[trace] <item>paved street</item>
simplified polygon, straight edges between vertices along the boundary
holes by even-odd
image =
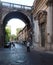
[[[15,44],[15,47],[12,46],[12,48],[6,48],[8,49],[4,48],[5,49],[0,48],[0,65],[53,65],[53,55],[52,54],[42,53],[32,50],[31,50],[30,54],[29,51],[28,53],[25,46],[19,44]]]

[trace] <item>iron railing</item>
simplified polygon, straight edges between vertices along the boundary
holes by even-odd
[[[6,7],[13,8],[21,9],[32,10],[32,6],[23,5],[19,4],[17,4],[6,2],[1,1],[2,5],[2,6]]]

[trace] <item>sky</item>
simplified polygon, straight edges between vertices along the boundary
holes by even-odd
[[[11,34],[15,34],[16,36],[16,29],[19,28],[24,28],[25,26],[25,24],[22,20],[13,18],[14,19],[9,20],[7,24],[7,26],[10,26],[11,28]]]
[[[33,5],[34,0],[0,0],[2,1],[9,2],[13,3],[26,5],[31,6]]]

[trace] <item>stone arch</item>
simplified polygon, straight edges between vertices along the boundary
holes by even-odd
[[[30,25],[30,21],[28,17],[23,13],[18,11],[13,11],[15,12],[11,12],[7,14],[4,18],[3,22],[4,28],[6,26],[7,22],[8,21],[13,18],[17,18],[21,19],[24,23]]]
[[[27,28],[30,28],[31,26],[29,18],[23,13],[18,11],[13,11],[15,12],[11,12],[7,14],[4,18],[3,22],[4,32],[4,43],[5,41],[5,27],[8,21],[13,18],[18,18],[22,20],[27,26]]]
[[[47,17],[47,12],[42,10],[41,9],[38,13],[38,21],[40,34],[40,46],[45,47],[46,42],[47,38],[46,33],[46,29]]]

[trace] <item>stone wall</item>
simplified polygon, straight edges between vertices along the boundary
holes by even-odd
[[[0,1],[0,47],[3,47],[4,41],[4,36],[3,27],[2,16],[2,5]]]

